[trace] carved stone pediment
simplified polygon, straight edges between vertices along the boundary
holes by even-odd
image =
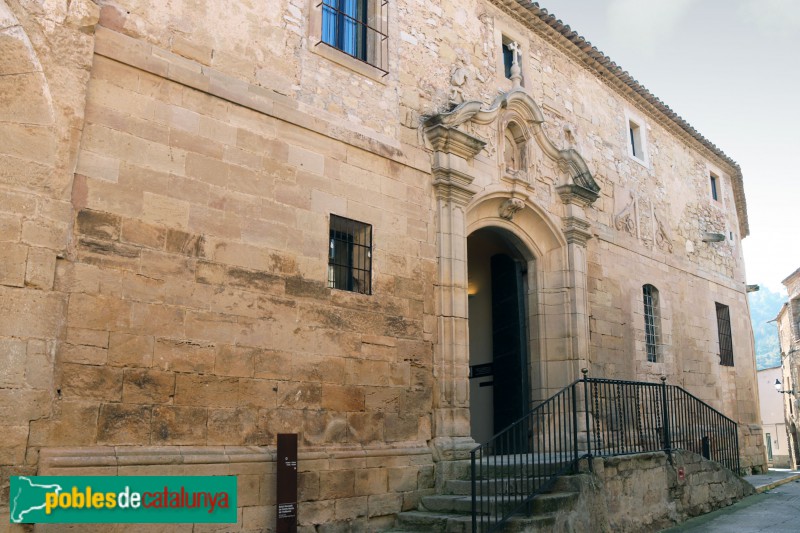
[[[558,149],[544,132],[542,125],[545,121],[540,109],[530,96],[518,87],[500,95],[488,107],[479,101],[470,101],[462,103],[450,111],[429,117],[424,124],[427,132],[438,126],[456,128],[466,123],[472,123],[480,125],[494,125],[498,148],[506,143],[506,132],[511,131],[513,155],[499,154],[505,173],[515,177],[526,176],[532,160],[528,152],[530,143],[534,142],[549,159],[553,160],[566,175],[566,185],[577,187],[572,195],[562,196],[565,201],[580,198],[581,203],[592,204],[599,196],[600,188],[580,154],[573,149]]]

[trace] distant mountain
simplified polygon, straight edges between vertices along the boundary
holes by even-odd
[[[775,319],[783,304],[788,299],[785,294],[772,291],[762,285],[759,291],[748,294],[750,307],[752,325],[754,334],[757,370],[774,367],[780,365],[780,349],[776,323],[771,321]]]

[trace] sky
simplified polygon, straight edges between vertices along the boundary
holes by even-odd
[[[760,284],[774,290],[784,290],[781,281],[800,267],[800,161],[794,161],[800,154],[800,53],[795,51],[800,31],[800,0],[540,0],[539,4],[592,43],[740,165],[743,173],[750,232],[743,245],[748,284]]]

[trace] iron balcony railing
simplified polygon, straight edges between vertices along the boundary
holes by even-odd
[[[471,452],[472,514],[472,533],[486,533],[499,530],[514,514],[530,513],[533,497],[551,488],[558,477],[574,470],[579,459],[659,451],[667,452],[670,462],[672,449],[689,450],[721,464],[736,473],[740,471],[737,423],[680,387],[667,385],[664,378],[658,383],[588,378],[584,369],[583,377],[534,407],[523,417]]]

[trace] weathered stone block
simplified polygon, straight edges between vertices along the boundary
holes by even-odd
[[[208,414],[206,408],[198,407],[170,406],[155,406],[153,409],[151,425],[151,443],[156,444],[166,444],[175,445],[179,444],[192,445],[202,445],[206,443]]]
[[[81,209],[77,215],[76,226],[79,234],[99,239],[108,240],[118,240],[120,235],[121,221],[119,215],[86,209]]]
[[[367,511],[369,517],[389,515],[401,512],[403,503],[403,495],[398,493],[389,493],[383,494],[377,493],[372,493],[368,498]]]
[[[384,413],[349,413],[347,416],[347,422],[348,432],[353,441],[364,444],[369,442],[384,441]]]
[[[97,366],[81,364],[63,363],[60,367],[61,371],[60,382],[61,390],[65,398],[89,398],[110,401],[120,401],[122,393],[122,370],[117,368],[102,366]]]
[[[26,268],[25,281],[26,285],[30,287],[44,289],[53,289],[56,261],[56,253],[51,250],[33,247],[28,250],[27,266]]]
[[[289,379],[292,375],[292,367],[294,358],[291,352],[270,350],[258,350],[254,355],[254,365],[255,377],[260,378],[283,380]]]
[[[352,386],[343,386],[328,384],[322,384],[322,408],[338,412],[355,411],[363,411],[365,407],[365,396],[363,388]]]
[[[158,339],[155,344],[153,364],[161,369],[182,372],[212,373],[214,366],[214,349],[213,345],[167,339]]]
[[[150,433],[151,407],[139,405],[128,405],[112,403],[103,403],[100,407],[97,425],[97,444],[130,445],[139,445],[150,444]]]
[[[0,285],[23,287],[25,283],[25,278],[26,264],[28,253],[28,245],[8,243],[3,246],[3,254],[0,254]]]
[[[98,406],[97,402],[73,401],[66,400],[57,403],[52,417],[31,421],[30,428],[29,446],[68,446],[72,445],[79,446],[91,445],[95,443],[98,414]]]
[[[120,241],[156,249],[163,249],[165,245],[166,235],[166,229],[160,226],[149,224],[139,220],[126,218],[122,221]]]
[[[388,480],[389,490],[393,492],[403,492],[415,490],[418,488],[418,477],[419,469],[416,467],[394,467],[392,468],[388,468]]]
[[[277,382],[259,379],[239,378],[238,401],[240,405],[261,408],[275,408],[277,404],[278,387]]]
[[[186,405],[220,407],[235,407],[238,403],[239,380],[235,378],[227,378],[210,375],[177,374],[175,396],[174,400],[176,405]]]
[[[108,363],[113,366],[148,367],[152,366],[155,341],[152,336],[132,335],[124,333],[118,333],[112,332],[109,337],[108,344]]]
[[[355,495],[362,495],[381,494],[388,492],[388,471],[384,468],[363,468],[355,470]]]
[[[25,341],[14,339],[0,338],[0,387],[18,388],[24,383],[27,346]]]
[[[163,372],[158,370],[132,369],[125,369],[123,373],[123,390],[122,395],[124,403],[157,404],[169,403],[175,392],[175,374],[170,372]]]
[[[257,428],[257,409],[249,408],[219,409],[211,408],[208,414],[208,444],[243,445],[259,445],[263,439]]]
[[[101,365],[106,363],[107,359],[107,349],[98,347],[83,345],[61,344],[59,347],[58,356],[60,361],[68,363],[80,363],[94,365]]]
[[[322,398],[322,390],[321,385],[313,383],[278,382],[278,401],[281,406],[294,409],[317,409],[320,407]]]
[[[349,498],[353,496],[355,491],[355,472],[352,470],[336,470],[320,472],[320,499],[325,500],[329,500],[343,498]]]

